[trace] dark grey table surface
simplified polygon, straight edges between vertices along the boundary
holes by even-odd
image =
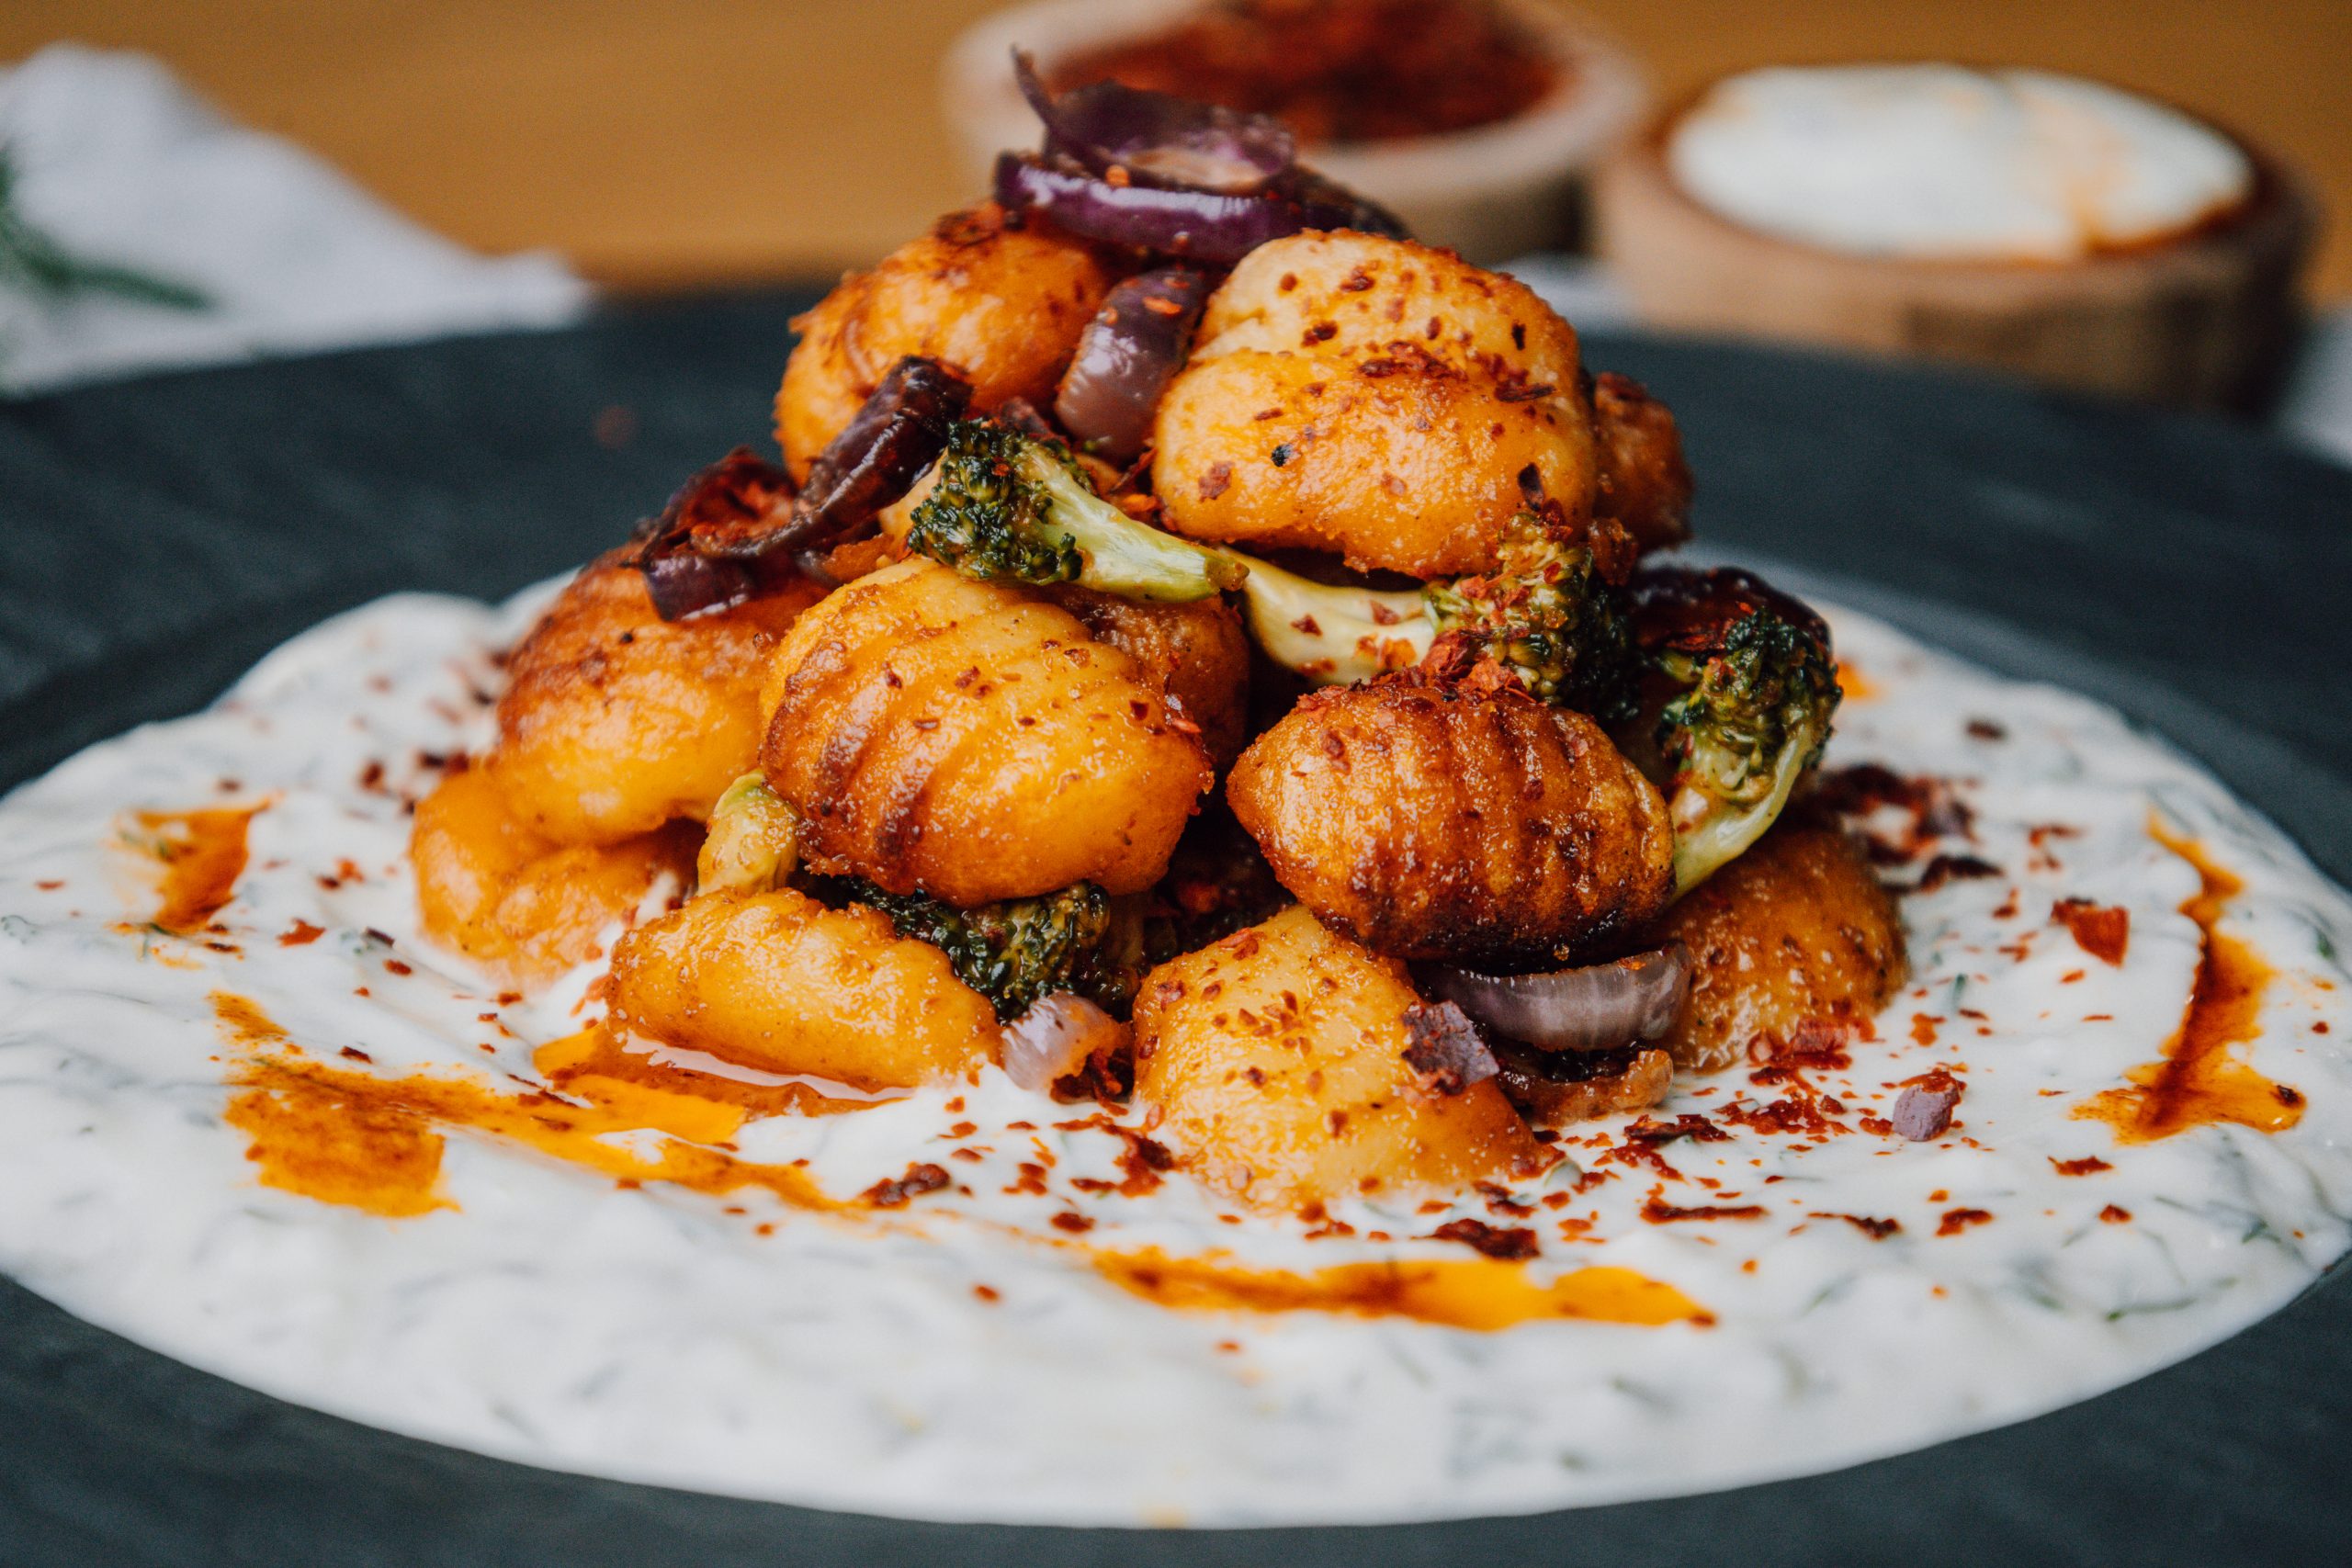
[[[2339,1274],[2251,1332],[2124,1390],[2019,1426],[1832,1474],[1710,1495],[1527,1518],[1379,1529],[1175,1533],[927,1526],[794,1509],[554,1474],[397,1438],[266,1398],[130,1345],[0,1280],[0,1564],[612,1565],[775,1563],[2251,1563],[2342,1561],[2352,1507],[2352,1294]],[[21,781],[97,738],[200,705],[267,649],[324,615],[398,588],[501,595],[613,542],[692,469],[738,441],[760,442],[797,298],[774,294],[618,313],[566,333],[488,338],[153,378],[0,408],[0,787]],[[2352,601],[2352,475],[2234,426],[2066,402],[1996,384],[1807,355],[1594,336],[1589,359],[1643,378],[1679,412],[1701,478],[1703,540],[2007,671],[2061,682],[2110,701],[2194,752],[2292,832],[2338,881],[2352,881],[2352,703],[2335,664]]]

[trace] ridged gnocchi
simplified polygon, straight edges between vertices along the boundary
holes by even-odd
[[[973,581],[920,557],[884,568],[838,591],[805,616],[778,649],[766,690],[773,707],[761,760],[771,786],[801,815],[805,859],[820,873],[859,876],[894,892],[924,891],[959,907],[1048,893],[1083,879],[1116,894],[1141,892],[1164,874],[1178,837],[1212,775],[1200,743],[1173,722],[1159,684],[1126,652],[1092,637],[1076,616],[1028,590]]]

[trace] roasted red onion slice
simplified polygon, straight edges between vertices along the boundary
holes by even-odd
[[[909,355],[895,363],[853,420],[813,461],[808,489],[796,498],[786,471],[741,447],[699,473],[674,495],[661,516],[640,526],[637,565],[644,572],[657,612],[667,621],[730,605],[794,573],[805,557],[871,524],[881,510],[902,497],[944,447],[947,432],[969,402],[969,384],[935,362]]]
[[[1207,192],[1244,194],[1260,190],[1293,167],[1296,145],[1290,130],[1277,119],[1103,80],[1056,96],[1046,87],[1026,51],[1015,50],[1012,65],[1022,91],[1047,130],[1047,151],[1067,154],[1098,175],[1118,167],[1128,175]]]
[[[963,414],[970,398],[970,384],[935,361],[909,355],[892,365],[848,425],[813,460],[794,525],[794,546],[804,548],[835,540],[871,523],[880,511],[901,498],[944,448],[949,428]]]
[[[1079,1071],[1096,1050],[1117,1045],[1127,1029],[1093,1003],[1064,991],[1044,997],[1003,1028],[1001,1063],[1008,1076],[1023,1089],[1043,1092],[1058,1079]]]
[[[1264,243],[1307,230],[1353,229],[1395,235],[1403,231],[1394,216],[1321,180],[1293,178],[1254,195],[1238,195],[1145,184],[1115,185],[1071,162],[1009,152],[999,155],[993,194],[1009,209],[1035,213],[1071,233],[1217,266],[1230,265]]]
[[[697,473],[672,497],[661,514],[639,526],[641,544],[635,562],[643,572],[657,612],[667,621],[731,604],[753,593],[760,584],[760,570],[738,556],[745,545],[768,538],[788,526],[796,500],[786,471],[741,446]]]
[[[1449,966],[1430,966],[1426,976],[1428,991],[1451,1001],[1500,1034],[1546,1050],[1608,1051],[1663,1035],[1673,1026],[1688,996],[1693,969],[1687,951],[1679,943],[1614,962],[1528,976],[1497,976]]]
[[[1211,285],[1205,274],[1182,267],[1162,267],[1130,277],[1113,288],[1100,311],[1082,332],[1071,363],[1060,383],[1054,409],[1065,431],[1086,450],[1123,467],[1136,460],[1148,440],[1154,411],[1166,386],[1184,363]]]

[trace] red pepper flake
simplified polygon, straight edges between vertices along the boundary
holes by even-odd
[[[1871,1240],[1877,1241],[1900,1232],[1902,1227],[1898,1220],[1838,1213],[1814,1212],[1808,1217],[1819,1219],[1833,1219],[1845,1221],[1860,1230]]]
[[[1939,853],[1929,861],[1919,881],[1910,891],[1931,894],[1951,881],[2000,877],[2003,874],[2000,867],[1977,856]]]
[[[1940,1219],[1937,1233],[1938,1236],[1947,1236],[1958,1234],[1970,1226],[1988,1223],[1995,1217],[1991,1213],[1979,1209],[1962,1207],[1947,1210]]]
[[[2005,739],[2007,733],[2005,728],[1996,721],[1979,717],[1973,717],[1967,721],[1965,728],[1968,735],[1980,740],[1996,741]]]
[[[905,1207],[912,1198],[944,1188],[950,1184],[950,1174],[936,1163],[918,1162],[910,1164],[903,1176],[878,1181],[861,1195],[867,1202],[876,1208]]]
[[[2098,1217],[2103,1222],[2109,1224],[2120,1224],[2129,1223],[2132,1217],[2129,1211],[2110,1202],[2103,1208]]]
[[[1082,1234],[1093,1229],[1095,1223],[1091,1217],[1072,1211],[1064,1211],[1052,1216],[1050,1223],[1057,1228],[1071,1234]]]
[[[372,1063],[372,1057],[367,1053],[356,1047],[347,1046],[340,1048],[339,1055],[344,1057],[364,1063]]]
[[[383,964],[387,971],[396,976],[406,976],[413,973],[413,967],[404,962],[397,959],[386,959]]]
[[[63,888],[66,885],[64,879],[43,879],[36,882],[36,888],[45,892],[53,892]]]
[[[987,1284],[976,1282],[971,1288],[973,1295],[982,1302],[992,1304],[997,1303],[1001,1299],[1000,1292],[995,1288]]]
[[[1302,335],[1302,346],[1311,346],[1329,340],[1337,334],[1336,323],[1328,321],[1312,324]]]
[[[1534,1230],[1522,1227],[1500,1228],[1473,1218],[1462,1218],[1442,1224],[1431,1235],[1430,1239],[1460,1242],[1488,1258],[1507,1261],[1520,1261],[1538,1256],[1539,1248]]]
[[[1732,1219],[1747,1220],[1764,1217],[1767,1212],[1763,1206],[1756,1204],[1678,1206],[1665,1203],[1661,1199],[1654,1196],[1645,1201],[1641,1212],[1643,1219],[1653,1224],[1665,1224],[1696,1220]]]
[[[1233,466],[1227,461],[1218,461],[1209,466],[1203,473],[1196,487],[1199,498],[1204,501],[1214,501],[1225,493],[1229,487]]]
[[[2079,1177],[2112,1169],[2111,1164],[2099,1156],[2092,1156],[2075,1159],[2060,1160],[2053,1157],[2049,1161],[2059,1175],[2069,1177]]]
[[[2121,965],[2129,944],[2130,913],[2126,908],[2096,905],[2086,900],[2069,897],[2052,904],[2051,923],[2064,924],[2082,951],[2113,966]]]
[[[288,931],[277,938],[278,944],[285,947],[306,945],[315,942],[323,934],[323,928],[297,918]]]
[[[1701,1113],[1686,1111],[1668,1122],[1657,1122],[1645,1115],[1638,1118],[1624,1130],[1627,1140],[1655,1145],[1687,1138],[1699,1142],[1725,1142],[1729,1135]]]

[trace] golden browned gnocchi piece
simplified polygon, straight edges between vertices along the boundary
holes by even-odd
[[[1751,848],[1683,897],[1657,927],[1657,938],[1685,942],[1695,964],[1691,995],[1681,1020],[1663,1043],[1682,1067],[1713,1071],[1741,1059],[1754,1044],[1768,1050],[1798,1043],[1809,1031],[1836,1038],[1876,1014],[1905,980],[1906,962],[1903,929],[1894,899],[1875,877],[1865,855],[1845,832],[1827,823],[1785,818]]]
[[[775,640],[824,589],[806,579],[729,609],[664,623],[654,609],[640,572],[609,557],[587,568],[564,592],[511,658],[509,686],[498,704],[499,742],[488,763],[518,815],[546,838],[567,843],[606,843],[649,832],[677,818],[702,818],[725,787],[754,764],[761,733],[760,680]]]
[[[1247,750],[1228,778],[1227,799],[1284,886],[1335,929],[1387,956],[1488,964],[1542,960],[1649,920],[1671,897],[1673,834],[1665,802],[1589,716],[1543,704],[1511,683],[1490,688],[1434,682],[1415,672],[1311,694]]]
[[[993,202],[943,218],[932,231],[894,252],[869,273],[852,274],[797,324],[802,338],[788,362],[775,402],[776,432],[795,481],[805,481],[810,462],[851,420],[894,362],[910,354],[937,360],[971,383],[973,412],[989,412],[1015,397],[1047,403],[1081,333],[1114,279],[1098,251],[1084,243],[1046,229],[1016,227]]]
[[[1294,906],[1261,924],[1154,969],[1142,984],[1136,1009],[1136,1096],[1159,1120],[1155,1134],[1201,1180],[1255,1206],[1293,1211],[1350,1196],[1500,1179],[1532,1167],[1542,1156],[1527,1128],[1491,1080],[1450,1094],[1423,1089],[1403,1055],[1411,1040],[1405,1016],[1419,1000],[1397,964],[1376,957],[1323,928],[1304,908]]]
[[[1606,371],[1595,378],[1592,392],[1600,483],[1594,504],[1596,514],[1620,522],[1641,551],[1674,547],[1690,537],[1689,517],[1694,481],[1683,454],[1679,426],[1671,412],[1632,378]]]
[[[1128,653],[1091,637],[1075,615],[1031,592],[968,579],[920,557],[884,568],[840,590],[805,615],[778,649],[766,690],[774,707],[761,760],[771,786],[801,815],[805,860],[820,873],[861,876],[893,892],[924,891],[959,907],[1047,893],[1084,879],[1116,894],[1139,892],[1158,880],[1211,773],[1198,741],[1173,724],[1159,685]]]
[[[1179,604],[1136,601],[1070,583],[1046,591],[1052,600],[1076,615],[1092,636],[1127,653],[1160,688],[1174,714],[1197,728],[1200,739],[1214,767],[1224,770],[1238,757],[1247,738],[1250,644],[1239,613],[1219,596]]]
[[[411,847],[424,933],[494,971],[527,985],[603,954],[597,940],[607,926],[632,914],[665,872],[684,882],[695,861],[695,832],[683,825],[605,846],[562,846],[538,833],[512,810],[494,777],[479,767],[448,776],[417,806]]]
[[[1385,569],[1427,578],[1490,569],[1499,531],[1526,503],[1531,484],[1573,517],[1589,516],[1597,486],[1596,448],[1573,330],[1522,284],[1413,243],[1341,231],[1303,234],[1264,244],[1241,262],[1208,302],[1191,361],[1164,394],[1154,424],[1154,485],[1170,528],[1200,539],[1335,551],[1358,570]]]
[[[969,1071],[993,1057],[1000,1032],[989,1003],[957,979],[937,947],[899,937],[886,918],[860,905],[835,911],[792,889],[754,894],[713,893],[628,933],[616,947],[608,990],[613,1027],[767,1072],[811,1075],[866,1089],[908,1087]]]

